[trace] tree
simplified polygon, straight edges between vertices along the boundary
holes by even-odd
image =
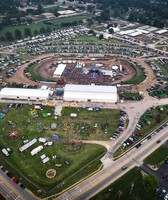
[[[102,11],[100,16],[101,20],[105,21],[110,19],[110,13],[109,9],[106,9]]]
[[[21,39],[22,38],[22,34],[20,30],[16,29],[15,30],[15,39]]]
[[[104,39],[103,34],[100,34],[99,37],[100,41],[102,39]]]
[[[42,28],[41,26],[40,31],[41,34],[46,33],[46,30],[43,26]]]
[[[50,26],[47,26],[46,31],[48,33],[50,33],[52,30]]]
[[[110,34],[114,33],[114,31],[112,27],[108,29],[108,31]]]
[[[148,192],[154,191],[155,190],[157,185],[158,185],[158,181],[155,175],[151,174],[144,176],[142,180],[143,185],[145,190]]]
[[[39,32],[36,28],[33,33],[35,36],[39,34]]]
[[[5,37],[3,36],[1,36],[0,39],[0,41],[5,41]]]
[[[5,34],[6,40],[11,41],[13,40],[13,36],[11,32],[9,31],[8,30]]]
[[[90,29],[88,32],[88,34],[94,34],[94,30]]]
[[[25,27],[24,32],[25,37],[31,36],[32,35],[31,30],[30,28],[26,28]]]

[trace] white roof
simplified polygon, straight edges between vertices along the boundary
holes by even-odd
[[[46,155],[44,154],[39,157],[42,159],[46,158]]]
[[[159,29],[155,27],[151,27],[146,30],[150,32],[155,31]]]
[[[22,152],[30,147],[37,142],[37,139],[35,137],[34,139],[27,143],[21,147],[19,149],[20,152]]]
[[[137,36],[142,34],[142,32],[138,31],[128,34],[133,37]]]
[[[114,86],[108,86],[92,85],[80,85],[70,84],[66,84],[64,90],[66,92],[78,92],[76,91],[83,92],[87,92],[91,93],[94,92],[109,93],[117,93],[117,88]]]
[[[98,102],[116,102],[117,100],[117,88],[114,86],[108,86],[90,85],[72,85],[68,84],[65,86],[64,93],[64,100],[67,101],[89,101],[87,100]]]
[[[61,76],[66,66],[66,64],[58,64],[58,65],[55,71],[54,72],[54,76]]]
[[[31,151],[31,154],[32,156],[36,154],[42,150],[43,148],[43,146],[41,145],[37,147]]]
[[[45,163],[49,161],[49,157],[47,157],[43,159],[42,162]]]
[[[46,141],[46,139],[44,138],[39,138],[39,140],[38,138],[39,142],[45,143]]]
[[[1,89],[0,93],[0,97],[4,98],[6,97],[13,96],[30,97],[40,97],[38,98],[43,97],[48,98],[49,94],[49,90],[34,89],[16,88],[5,88]]]
[[[118,33],[121,35],[125,35],[135,32],[134,28],[133,30],[129,30],[121,31]]]
[[[164,29],[162,29],[160,30],[155,32],[155,33],[160,34],[166,33],[168,30]]]

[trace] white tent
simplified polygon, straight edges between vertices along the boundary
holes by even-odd
[[[64,100],[67,101],[84,101],[101,102],[109,102],[113,103],[117,102],[117,90],[116,86],[108,86],[90,85],[82,85],[66,84],[64,90]]]
[[[53,77],[58,78],[60,78],[66,66],[66,64],[59,64],[54,72]]]
[[[34,89],[13,88],[3,88],[2,90],[1,88],[0,95],[0,99],[4,98],[5,99],[15,99],[32,100],[47,100],[49,97],[49,90]]]

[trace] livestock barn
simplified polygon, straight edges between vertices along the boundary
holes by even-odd
[[[21,100],[19,99],[26,100],[47,100],[49,97],[50,92],[49,90],[35,89],[31,89],[15,88],[3,88],[2,90],[1,88],[0,95],[0,99],[16,99]]]
[[[98,102],[103,102],[116,103],[117,101],[117,87],[115,86],[109,86],[91,85],[80,85],[70,84],[66,84],[64,90],[64,101],[76,101],[81,102],[79,101]]]

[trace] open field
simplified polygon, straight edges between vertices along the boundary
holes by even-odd
[[[139,136],[137,137],[135,142],[130,145],[123,148],[123,146],[122,146],[114,153],[114,157],[116,158],[133,147],[136,144],[145,137],[147,136],[158,127],[164,122],[168,120],[167,112],[168,106],[168,105],[164,105],[166,106],[162,106],[163,110],[162,112],[160,109],[160,107],[153,109],[148,113],[147,112],[141,117],[143,125],[143,126],[140,131],[142,134],[142,136]],[[138,130],[134,130],[133,134],[137,133]],[[160,118],[160,120],[156,119],[159,118]],[[144,122],[145,121],[147,122]]]
[[[91,199],[92,200],[120,200],[143,200],[147,199],[149,200],[153,200],[155,196],[154,192],[152,193],[147,193],[144,189],[142,182],[142,177],[141,170],[138,168],[133,168],[133,169],[129,171],[129,172],[113,183],[101,192]],[[135,186],[131,187],[132,183]]]
[[[75,139],[92,139],[103,140],[108,139],[110,134],[116,129],[119,115],[119,111],[113,110],[88,111],[81,108],[79,112],[77,108],[63,108],[62,113],[63,116],[58,118],[58,120],[54,120],[54,109],[50,107],[42,107],[42,110],[37,110],[35,119],[29,112],[33,110],[34,106],[28,105],[23,105],[20,107],[15,107],[13,104],[2,119],[0,119],[1,123],[1,136],[0,134],[1,141],[0,148],[9,148],[13,151],[9,157],[6,157],[0,153],[1,160],[1,164],[29,188],[37,194],[37,190],[41,190],[40,196],[45,196],[46,193],[49,194],[60,191],[76,182],[93,172],[100,167],[101,163],[99,159],[105,151],[104,147],[96,145],[77,143]],[[30,140],[41,137],[44,138],[48,141],[53,141],[53,146],[44,146],[43,150],[35,156],[31,156],[30,152],[36,147],[44,144],[39,142],[38,142],[28,149],[21,153],[18,150],[19,148],[25,140]],[[51,168],[56,170],[56,176],[52,179],[48,179],[46,176],[46,171]],[[44,154],[51,159],[44,165],[40,157],[40,156]],[[78,117],[74,120],[68,116],[72,113],[78,113]],[[54,121],[57,125],[57,129],[53,130],[49,127]],[[100,126],[106,123],[108,123],[108,130],[105,134],[105,130]],[[2,111],[9,106],[5,104],[0,104],[0,111]],[[51,139],[53,134],[60,136],[60,140]],[[98,125],[96,131],[92,132],[93,127],[96,122]],[[42,113],[52,113],[48,117],[44,117]],[[60,155],[60,158],[52,158],[55,154]],[[56,167],[55,164],[61,164],[61,167]],[[17,134],[13,133],[17,130]]]
[[[168,148],[164,146],[162,146],[160,147],[150,155],[144,160],[144,163],[152,165],[157,165],[158,167],[162,165],[165,159],[168,158]]]

